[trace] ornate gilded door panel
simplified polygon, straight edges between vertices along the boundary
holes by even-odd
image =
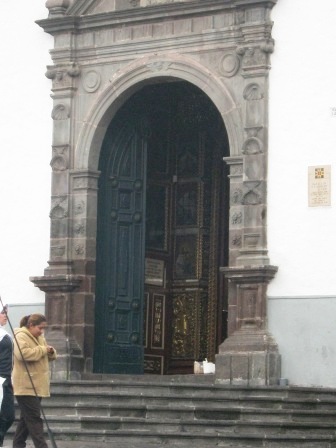
[[[222,157],[227,149],[227,141],[221,120],[217,112],[204,94],[186,83],[178,83],[174,85],[156,86],[147,89],[146,96],[151,105],[152,112],[149,116],[151,135],[148,141],[148,158],[146,228],[146,258],[149,262],[145,277],[146,302],[145,343],[145,371],[152,373],[191,373],[194,360],[208,358],[213,360],[217,347],[218,324],[222,325],[217,313],[220,308],[218,276],[219,255],[223,250],[223,238],[219,238],[221,224],[223,225],[222,232],[226,232],[219,205],[225,188]],[[153,344],[153,333],[164,343],[158,347]]]

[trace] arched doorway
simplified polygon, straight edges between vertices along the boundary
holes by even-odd
[[[94,371],[108,373],[191,373],[195,359],[213,358],[225,335],[226,311],[226,294],[219,282],[218,267],[227,265],[228,201],[227,171],[221,159],[229,154],[227,135],[221,118],[217,110],[202,91],[188,82],[175,82],[145,86],[128,100],[113,119],[104,139],[99,166],[101,173],[98,198],[96,305],[96,323]]]

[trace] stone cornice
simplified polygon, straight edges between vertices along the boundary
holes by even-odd
[[[229,12],[235,9],[262,7],[270,9],[276,4],[277,0],[208,0],[205,2],[198,1],[185,3],[170,3],[124,10],[88,15],[66,15],[62,17],[52,17],[36,21],[37,24],[43,28],[45,32],[53,35],[62,32],[71,32],[88,31],[104,27],[115,27],[130,24],[137,24],[153,22],[157,20],[173,20],[177,18],[186,18],[202,16],[206,13],[213,14],[225,11]]]
[[[83,280],[82,276],[74,275],[55,275],[51,276],[30,277],[30,281],[37,287],[41,290],[48,293],[57,292],[71,292],[79,288]]]
[[[227,279],[235,283],[243,284],[244,283],[256,283],[260,282],[265,283],[269,283],[275,276],[278,270],[278,267],[273,265],[265,265],[263,266],[227,267],[220,268],[220,272],[222,272]]]

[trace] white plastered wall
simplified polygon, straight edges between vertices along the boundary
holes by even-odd
[[[291,384],[329,386],[336,387],[336,277],[335,273],[336,225],[336,117],[332,112],[336,104],[336,1],[325,0],[320,5],[312,0],[279,0],[273,11],[275,49],[270,77],[269,163],[268,186],[268,244],[271,263],[279,267],[278,274],[269,287],[269,328],[279,344],[283,365],[282,376],[288,378]],[[331,207],[308,207],[308,166],[331,165]]]
[[[17,0],[0,2],[0,26],[1,60],[0,82],[1,86],[0,113],[0,191],[1,209],[0,232],[0,294],[4,303],[32,303],[31,311],[34,303],[44,302],[44,294],[29,281],[29,276],[42,275],[47,264],[49,247],[50,174],[52,123],[50,116],[52,104],[49,94],[51,86],[50,81],[44,75],[47,65],[51,62],[49,51],[53,45],[52,37],[44,33],[34,20],[47,18],[48,11],[43,0]]]

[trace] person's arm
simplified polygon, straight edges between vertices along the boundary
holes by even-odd
[[[38,361],[43,357],[47,355],[47,345],[37,345],[32,347],[29,342],[30,342],[27,335],[19,333],[16,336],[14,346],[14,355],[18,360],[22,361],[22,356],[27,361]],[[19,343],[20,351],[17,346]]]
[[[47,345],[47,352],[48,358],[49,360],[53,360],[57,358],[57,354],[55,348],[51,346]]]

